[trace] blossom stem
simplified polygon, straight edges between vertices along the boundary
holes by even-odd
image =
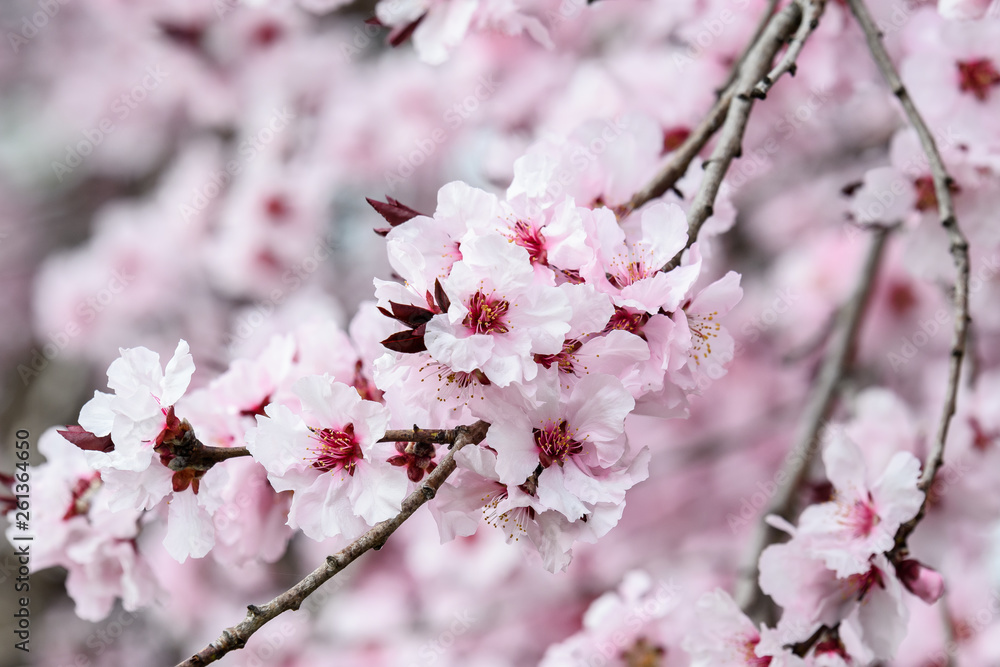
[[[173,470],[181,470],[187,468],[199,470],[207,470],[217,463],[233,458],[242,457],[251,455],[246,447],[208,447],[196,439],[190,447],[182,445],[175,445],[170,448],[173,455],[169,467]]]
[[[436,444],[450,444],[454,442],[458,433],[458,429],[451,429],[447,430],[437,429],[424,429],[414,426],[413,429],[388,430],[385,434],[378,442],[414,442]]]
[[[181,663],[176,667],[200,667],[214,662],[231,651],[243,648],[250,637],[265,624],[285,611],[297,610],[305,599],[322,585],[367,551],[380,548],[394,531],[422,505],[432,498],[447,478],[456,469],[455,454],[466,445],[481,443],[490,425],[482,420],[469,426],[457,428],[451,431],[455,435],[451,449],[442,459],[420,487],[403,500],[399,514],[377,524],[342,550],[326,558],[325,562],[291,588],[261,606],[249,605],[247,615],[242,622],[223,631],[219,638],[197,653]]]
[[[938,204],[940,222],[948,237],[950,252],[956,271],[953,295],[954,325],[945,398],[935,439],[924,466],[919,488],[925,492],[925,499],[917,515],[901,527],[896,535],[896,552],[901,552],[909,536],[925,514],[930,490],[938,471],[942,465],[946,440],[951,420],[955,412],[962,365],[964,359],[970,320],[968,308],[969,264],[968,242],[958,226],[951,189],[953,182],[947,171],[934,138],[904,85],[881,40],[881,34],[863,0],[846,0],[864,33],[873,58],[891,90],[899,101],[907,118],[917,134],[921,145],[928,159]]]

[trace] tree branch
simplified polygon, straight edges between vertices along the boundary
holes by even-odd
[[[634,195],[619,214],[621,218],[648,202],[665,194],[686,172],[692,161],[722,125],[735,92],[734,86],[746,62],[771,20],[777,5],[777,0],[770,0],[749,42],[731,70],[729,77],[719,90],[719,97],[707,114],[685,140],[671,154],[670,159],[651,182]]]
[[[820,19],[825,9],[826,0],[797,0],[800,4],[804,4],[803,15],[796,33],[778,64],[758,82],[754,89],[753,95],[763,100],[771,88],[784,74],[795,75],[797,68],[797,59],[809,36],[818,27]]]
[[[200,667],[217,661],[228,652],[243,648],[250,637],[265,624],[285,611],[297,610],[303,601],[323,584],[368,550],[380,548],[394,531],[422,505],[434,496],[439,488],[456,467],[454,455],[466,445],[481,443],[490,425],[482,420],[470,426],[454,429],[455,438],[451,449],[419,488],[404,499],[399,515],[377,524],[356,540],[337,553],[327,557],[326,561],[294,586],[262,606],[249,605],[247,616],[242,622],[223,631],[220,637],[196,654],[180,663],[175,667]]]
[[[871,295],[889,229],[877,228],[873,233],[855,288],[849,300],[839,309],[835,328],[813,392],[805,409],[803,422],[794,446],[786,459],[784,470],[784,482],[778,488],[764,516],[775,514],[791,521],[794,513],[796,496],[820,443],[820,432],[832,413],[840,384],[856,341],[863,315]],[[782,533],[762,520],[753,538],[749,557],[741,570],[737,586],[736,598],[743,610],[752,618],[766,616],[770,610],[759,587],[758,579],[759,575],[758,563],[762,551],[781,537]]]
[[[218,463],[234,458],[247,456],[251,455],[246,447],[208,447],[199,441],[197,446],[188,454],[178,453],[171,463],[170,468],[179,470],[184,468],[207,469]]]
[[[737,79],[754,46],[763,34],[777,8],[778,0],[769,0],[767,5],[759,20],[751,37],[740,56],[731,70],[730,74],[723,86],[718,90],[720,94],[730,88]]]
[[[968,243],[957,223],[951,191],[953,181],[948,174],[934,138],[906,89],[881,40],[881,35],[863,0],[846,0],[864,33],[873,58],[890,88],[899,101],[907,118],[917,133],[922,147],[927,156],[934,183],[940,221],[949,239],[950,251],[956,271],[953,299],[955,318],[945,398],[935,440],[924,467],[919,487],[926,495],[918,515],[898,530],[894,552],[901,553],[907,539],[926,512],[928,493],[942,464],[948,430],[956,408],[958,390],[970,321],[968,307],[969,264]]]
[[[741,155],[743,138],[754,101],[754,92],[759,82],[771,72],[772,62],[781,48],[792,37],[802,20],[802,8],[794,1],[772,17],[760,38],[751,50],[732,90],[733,96],[728,108],[719,140],[711,156],[704,164],[705,174],[688,214],[689,233],[686,248],[694,243],[703,224],[713,213],[713,206],[724,178],[732,161]],[[678,267],[683,250],[662,268],[667,271]],[[802,47],[798,47],[793,52],[797,56]],[[803,40],[810,32],[804,31]]]
[[[436,444],[450,444],[454,442],[457,436],[457,429],[446,430],[436,429],[424,429],[414,426],[412,430],[408,429],[404,430],[388,430],[385,435],[377,442],[414,442]]]

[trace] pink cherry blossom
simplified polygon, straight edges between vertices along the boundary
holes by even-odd
[[[269,481],[277,492],[292,491],[292,499],[287,522],[315,540],[341,535],[354,538],[372,525],[397,513],[407,489],[406,475],[386,462],[394,452],[392,443],[378,443],[388,425],[388,414],[382,405],[361,399],[354,387],[319,376],[310,376],[299,380],[291,387],[296,399],[291,405],[273,403],[265,407],[265,415],[257,417],[257,428],[248,438],[248,448],[267,471]]]
[[[840,431],[834,429],[823,450],[824,465],[835,492],[835,500],[808,507],[799,519],[799,536],[807,542],[809,553],[821,559],[841,577],[864,574],[870,567],[870,557],[893,548],[895,535],[899,526],[915,516],[923,501],[923,494],[916,486],[920,471],[920,462],[910,452],[899,452],[894,455],[881,475],[877,479],[868,471],[860,449]]]
[[[448,313],[436,316],[427,323],[426,344],[432,357],[456,371],[469,372],[480,370],[494,383],[502,387],[514,382],[534,379],[538,369],[533,354],[554,354],[560,352],[572,313],[566,296],[556,288],[536,285],[527,251],[497,233],[470,238],[462,244],[463,260],[453,265],[450,275],[441,282],[451,302]]]
[[[153,458],[152,444],[167,425],[166,412],[186,391],[195,368],[187,343],[181,340],[165,369],[160,365],[159,355],[145,348],[122,349],[120,358],[114,361],[108,369],[108,385],[115,394],[95,392],[94,397],[80,411],[80,425],[97,436],[110,435],[115,445],[114,451],[100,456],[94,455],[94,462],[102,467],[141,472],[148,467]]]

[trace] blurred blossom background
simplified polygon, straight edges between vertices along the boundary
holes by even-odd
[[[456,179],[501,194],[513,179],[514,161],[539,141],[559,144],[616,126],[595,158],[620,160],[622,202],[655,171],[706,112],[768,3],[761,0],[437,1],[243,0],[5,0],[0,6],[0,425],[3,472],[12,468],[14,431],[29,430],[33,444],[51,424],[73,424],[122,348],[146,346],[167,360],[181,337],[189,342],[197,369],[191,388],[203,387],[237,359],[259,355],[275,334],[330,321],[346,328],[362,303],[373,299],[372,279],[391,279],[380,217],[364,200],[392,197],[425,214],[435,211],[438,188]],[[705,282],[739,270],[745,295],[726,321],[737,345],[727,376],[707,385],[686,420],[629,419],[631,441],[653,448],[649,479],[632,490],[620,524],[603,541],[577,546],[569,570],[553,575],[490,528],[441,546],[430,512],[420,511],[378,553],[369,553],[296,613],[282,615],[222,665],[529,665],[582,629],[591,603],[611,593],[624,618],[667,643],[680,640],[666,616],[716,586],[731,587],[752,531],[774,491],[774,475],[792,442],[834,312],[851,290],[867,241],[855,223],[878,198],[865,174],[899,162],[910,140],[842,2],[830,2],[822,24],[802,54],[796,78],[782,80],[752,114],[742,159],[735,162],[717,208],[736,223],[706,251]],[[12,649],[15,557],[8,543],[0,547],[0,665],[173,665],[243,617],[247,603],[267,601],[316,566],[330,550],[299,535],[278,562],[224,568],[210,557],[177,564],[159,546],[162,536],[143,534],[163,591],[156,606],[133,613],[119,607],[95,624],[76,617],[59,567],[31,574],[32,648],[30,655]],[[947,304],[947,249],[928,228],[935,215],[915,210],[906,232],[892,238],[855,356],[842,419],[860,410],[876,423],[894,415],[916,435],[933,428],[949,336],[927,326]],[[974,247],[972,305],[980,310],[972,353],[985,377],[998,362],[1000,268],[996,143],[949,126],[945,113],[935,122],[976,198],[958,202]],[[872,1],[893,56],[918,88],[929,35],[948,35],[945,45],[968,40],[929,3]],[[938,562],[957,592],[951,616],[955,624],[989,603],[975,582],[998,583],[997,534],[994,516],[984,517],[959,558]],[[914,608],[909,633],[921,639],[894,664],[918,666],[945,639],[940,608]],[[993,619],[964,641],[971,665],[997,664],[1000,627]],[[602,653],[610,665],[688,664],[679,647],[650,664],[621,656],[636,645],[635,633]],[[697,164],[678,188],[689,198],[698,184]],[[975,34],[985,44],[1000,28],[991,18]],[[896,391],[891,401],[865,391],[874,384]],[[955,438],[975,438],[959,425]]]

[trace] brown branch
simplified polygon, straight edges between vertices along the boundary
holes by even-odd
[[[202,445],[194,449],[186,458],[179,456],[175,460],[180,469],[188,467],[199,469],[206,469],[217,463],[233,458],[242,457],[251,455],[246,447],[211,447],[198,443]]]
[[[934,138],[906,89],[881,40],[881,35],[863,0],[846,0],[864,33],[873,58],[890,88],[899,101],[907,118],[917,133],[922,147],[928,158],[936,193],[940,221],[946,232],[956,272],[953,300],[955,318],[946,391],[938,428],[933,446],[925,464],[919,487],[926,495],[917,517],[900,527],[897,533],[895,552],[900,553],[907,539],[926,512],[928,493],[943,462],[944,450],[950,423],[956,409],[957,397],[970,320],[968,308],[969,262],[968,243],[957,223],[951,189],[954,183],[948,174]]]
[[[770,0],[757,26],[751,39],[732,68],[726,82],[720,87],[717,101],[689,136],[672,152],[669,160],[651,182],[635,194],[624,206],[618,216],[623,217],[648,202],[663,195],[674,186],[679,179],[683,177],[691,163],[722,125],[735,92],[734,85],[751,53],[772,19],[778,0]]]
[[[180,663],[175,667],[200,667],[217,661],[228,652],[243,648],[250,637],[265,624],[285,611],[297,610],[304,600],[324,583],[344,569],[362,554],[372,549],[379,549],[396,529],[422,505],[434,496],[439,488],[456,467],[454,455],[466,445],[479,443],[485,438],[489,425],[481,420],[470,426],[454,429],[456,435],[451,449],[419,488],[404,499],[399,515],[379,523],[342,550],[328,557],[325,562],[293,587],[261,606],[249,605],[246,618],[238,624],[223,631],[220,637],[196,654]]]
[[[385,435],[377,442],[414,442],[436,444],[450,444],[454,442],[457,436],[457,429],[446,430],[438,429],[421,429],[415,425],[412,429],[388,430]]]
[[[729,87],[722,94],[707,114],[680,146],[671,153],[670,159],[651,182],[633,196],[619,214],[620,219],[650,201],[663,195],[674,186],[679,179],[683,177],[693,160],[722,125],[734,94],[733,88]]]
[[[837,321],[814,390],[804,411],[804,419],[794,446],[785,461],[783,482],[778,488],[764,516],[775,514],[792,521],[797,493],[804,480],[812,459],[819,447],[821,430],[832,414],[840,385],[856,342],[863,315],[871,295],[889,229],[877,227],[874,231],[853,292],[848,301],[838,310]],[[762,520],[752,541],[748,559],[741,570],[736,597],[742,609],[751,617],[764,617],[774,609],[766,602],[758,583],[760,555],[767,546],[778,541],[783,534]]]
[[[751,37],[740,56],[731,70],[730,74],[723,86],[718,89],[720,95],[725,91],[730,88],[737,79],[754,46],[763,34],[777,8],[778,0],[769,0],[767,5],[759,20]]]
[[[728,108],[719,139],[711,156],[704,164],[705,170],[701,185],[688,214],[689,229],[687,247],[694,243],[703,224],[713,213],[713,206],[724,178],[733,160],[741,155],[743,138],[754,101],[753,93],[758,83],[771,72],[772,62],[782,47],[792,38],[801,22],[803,14],[799,3],[792,2],[772,17],[762,35],[750,52],[732,90],[733,96]],[[662,268],[667,272],[679,265],[683,250]]]
[[[203,472],[208,470],[217,463],[233,458],[251,455],[246,447],[210,447],[203,444],[197,437],[190,423],[186,420],[168,419],[168,427],[161,434],[154,448],[165,465],[175,472],[189,469]],[[173,417],[172,407],[169,417]]]
[[[825,9],[826,0],[797,0],[800,4],[804,4],[803,15],[798,28],[787,49],[777,65],[755,85],[753,94],[760,99],[764,99],[771,88],[784,74],[795,75],[797,68],[797,61],[802,49],[812,32],[818,27],[820,19]]]

